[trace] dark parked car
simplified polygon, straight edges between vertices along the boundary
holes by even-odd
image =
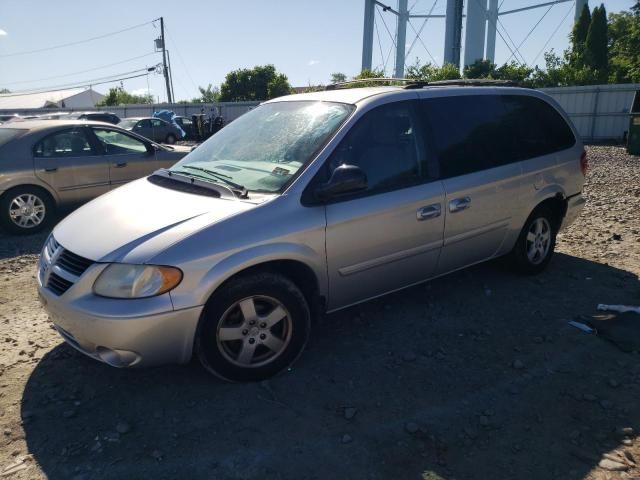
[[[186,117],[182,116],[175,117],[175,121],[182,129],[185,133],[184,140],[193,140],[197,139],[197,134],[196,127],[194,123],[191,118]]]
[[[158,118],[153,118],[149,117],[145,118],[137,117],[139,118],[126,118],[121,121],[118,126],[150,139],[157,142],[162,142],[170,144],[174,143],[183,136],[182,132],[180,128],[165,121]]]
[[[118,124],[121,120],[116,114],[109,112],[84,112],[76,116],[77,119],[82,120],[98,121],[103,122],[114,124]]]

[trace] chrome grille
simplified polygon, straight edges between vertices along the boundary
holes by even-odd
[[[43,286],[59,296],[66,292],[94,262],[63,248],[51,235],[46,243],[41,255],[39,273],[40,280]]]

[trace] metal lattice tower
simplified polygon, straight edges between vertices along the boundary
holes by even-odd
[[[425,19],[434,18],[445,18],[445,30],[443,63],[449,63],[460,67],[462,44],[462,21],[464,16],[464,4],[466,3],[464,62],[465,67],[479,59],[495,60],[496,35],[500,16],[513,14],[543,7],[551,7],[556,4],[575,1],[575,9],[574,22],[578,19],[588,0],[558,0],[545,2],[505,11],[499,11],[499,0],[446,0],[446,15],[423,14],[417,15],[412,14],[408,7],[408,0],[397,0],[397,8],[377,0],[364,0],[364,19],[362,61],[362,69],[371,69],[372,65],[376,8],[380,8],[385,13],[390,13],[396,16],[395,49],[395,77],[403,77],[405,65],[407,25],[410,19],[417,18]],[[517,46],[512,56],[516,54],[519,47]],[[416,32],[417,39],[421,32]]]

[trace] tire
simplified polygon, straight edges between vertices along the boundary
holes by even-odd
[[[170,144],[174,144],[176,141],[176,136],[172,134],[168,134],[165,139],[165,143]]]
[[[271,272],[261,272],[232,279],[211,296],[203,311],[196,335],[195,348],[198,358],[206,370],[224,380],[234,382],[246,382],[259,381],[273,376],[289,367],[303,351],[310,333],[311,314],[307,301],[297,286],[287,278]]]
[[[550,262],[554,252],[558,227],[558,216],[551,208],[545,207],[539,207],[534,210],[527,220],[519,236],[516,244],[510,255],[511,264],[518,273],[529,275],[534,275],[542,272]]]
[[[50,224],[55,212],[55,205],[53,200],[47,192],[39,188],[35,187],[23,186],[25,187],[17,187],[6,192],[0,199],[0,223],[6,232],[13,234],[23,235],[36,233],[44,229]]]

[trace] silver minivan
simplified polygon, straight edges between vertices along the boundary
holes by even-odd
[[[174,165],[97,198],[67,217],[54,229],[41,254],[37,279],[40,296],[58,332],[68,343],[85,354],[119,368],[189,361],[194,352],[208,371],[229,381],[253,381],[270,377],[291,365],[305,348],[314,314],[335,311],[496,257],[507,256],[515,269],[528,275],[540,272],[550,263],[558,231],[575,220],[584,203],[581,193],[587,164],[584,148],[569,120],[552,99],[537,91],[510,87],[447,85],[353,88],[286,96],[268,102],[239,118]]]

